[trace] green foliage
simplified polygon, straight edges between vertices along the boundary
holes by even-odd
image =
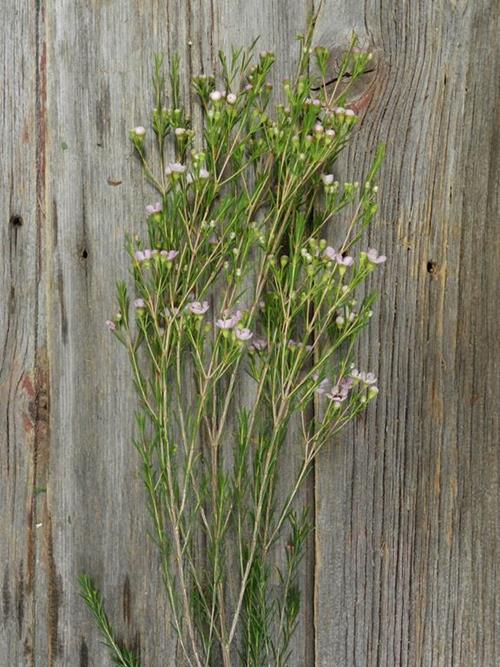
[[[233,665],[236,657],[245,665],[287,665],[300,610],[299,571],[311,526],[297,496],[319,452],[377,396],[374,375],[357,371],[353,364],[354,343],[369,322],[375,297],[362,289],[369,274],[386,259],[372,249],[354,254],[355,246],[377,212],[375,179],[384,153],[379,148],[365,183],[339,183],[334,176],[335,163],[359,119],[347,105],[349,88],[362,73],[371,55],[358,50],[354,38],[334,78],[333,91],[327,84],[330,54],[326,48],[311,49],[314,18],[305,35],[299,36],[300,56],[296,77],[283,85],[283,104],[277,104],[269,79],[275,56],[267,51],[255,57],[254,46],[220,55],[220,86],[212,75],[196,77],[192,84],[200,105],[203,127],[195,127],[184,104],[177,58],[171,63],[170,77],[164,77],[161,57],[156,58],[153,76],[155,106],[151,118],[152,138],[143,126],[130,131],[130,137],[146,177],[157,192],[158,202],[147,207],[147,240],[128,238],[133,296],[124,282],[118,283],[118,313],[107,325],[127,350],[140,403],[136,443],[153,527],[152,536],[160,553],[164,586],[172,609],[172,620],[188,665]],[[116,644],[100,599],[87,578],[81,578],[84,595],[118,664],[135,664],[132,656]],[[293,479],[280,479],[281,463],[293,454],[299,464]],[[320,85],[309,75],[313,55],[320,74]],[[345,224],[332,224],[342,210]],[[228,572],[238,575],[229,587]],[[327,232],[338,250],[328,245]],[[291,425],[298,434],[290,441]],[[168,78],[170,106],[166,105]]]
[[[100,594],[94,586],[91,579],[86,575],[82,575],[79,579],[81,595],[90,611],[95,619],[102,635],[104,644],[108,647],[113,664],[123,667],[140,667],[140,663],[139,659],[135,657],[133,653],[125,648],[120,646],[115,636],[105,611],[103,601]]]

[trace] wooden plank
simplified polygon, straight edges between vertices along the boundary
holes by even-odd
[[[159,570],[155,551],[147,536],[147,525],[142,512],[144,504],[136,454],[132,444],[135,402],[126,356],[106,330],[103,321],[115,311],[115,280],[127,276],[124,233],[142,231],[144,206],[149,196],[127,142],[128,128],[144,122],[152,103],[149,86],[153,53],[169,47],[169,25],[174,25],[178,40],[185,45],[185,25],[168,4],[156,2],[74,3],[53,2],[49,17],[49,132],[51,136],[47,209],[50,222],[50,348],[52,387],[50,472],[48,486],[54,577],[58,587],[47,655],[40,645],[40,660],[48,659],[48,665],[105,665],[110,662],[94,624],[78,595],[77,577],[84,570],[93,577],[105,596],[109,617],[123,639],[139,650],[145,664],[175,665],[175,648],[164,597],[158,594]]]
[[[43,210],[39,202],[43,199],[44,171],[44,84],[45,56],[43,36],[43,14],[34,4],[7,2],[3,8],[3,28],[0,34],[2,107],[0,130],[2,150],[2,168],[0,176],[0,236],[1,260],[0,273],[0,453],[0,561],[2,565],[2,602],[0,606],[0,663],[7,665],[34,665],[35,595],[39,582],[36,569],[37,549],[40,535],[39,508],[44,494],[39,483],[47,441],[47,388],[43,298],[45,273],[42,258]]]
[[[494,228],[498,206],[498,140],[494,132],[496,103],[493,4],[490,0],[475,3],[420,0],[396,5],[326,0],[316,41],[337,47],[346,44],[353,27],[376,52],[378,67],[358,105],[368,111],[353,145],[337,167],[341,180],[360,179],[379,140],[387,143],[388,153],[381,177],[381,213],[368,241],[391,256],[386,269],[372,278],[382,295],[370,333],[359,346],[360,365],[379,372],[381,392],[377,405],[321,457],[315,473],[316,551],[310,550],[301,575],[306,594],[290,665],[469,666],[498,664],[498,545],[499,527],[498,369],[499,333],[495,324],[500,246]],[[144,122],[151,103],[149,84],[153,52],[181,53],[183,78],[213,68],[218,48],[244,44],[260,32],[262,49],[271,48],[278,54],[277,82],[291,70],[293,34],[303,28],[308,2],[218,1],[87,3],[56,2],[23,7],[9,1],[0,42],[4,53],[0,246],[2,250],[0,324],[1,541],[2,583],[0,665],[108,665],[94,625],[78,596],[77,574],[87,570],[103,589],[111,619],[128,644],[139,648],[144,665],[180,665],[153,547],[148,540],[143,495],[132,442],[135,401],[125,354],[107,334],[102,322],[114,311],[114,280],[125,273],[124,233],[143,229],[143,207],[150,195],[125,141],[129,126]]]
[[[496,101],[493,2],[348,3],[326,1],[320,31],[333,44],[345,42],[353,26],[380,57],[371,102],[355,143],[338,167],[342,180],[357,179],[366,171],[368,159],[378,141],[387,142],[387,156],[381,175],[381,220],[370,230],[369,243],[391,256],[384,272],[375,274],[372,285],[382,293],[369,336],[365,336],[359,350],[360,364],[378,373],[381,391],[376,407],[322,457],[317,469],[316,665],[450,665],[492,665],[498,663],[498,539],[499,531],[498,364],[498,332],[493,304],[498,302],[499,241],[494,231],[498,177],[498,149],[494,131]]]
[[[141,232],[144,205],[151,193],[141,181],[137,164],[129,160],[126,140],[128,128],[144,121],[151,102],[149,85],[153,52],[179,53],[183,59],[182,78],[212,69],[218,48],[248,42],[251,36],[262,34],[262,47],[285,52],[294,34],[298,15],[305,19],[303,4],[297,2],[298,14],[282,23],[277,3],[260,3],[149,2],[143,3],[69,4],[58,1],[53,4],[49,17],[50,51],[49,87],[51,147],[49,173],[48,213],[50,220],[51,316],[52,438],[48,491],[53,577],[58,586],[48,651],[49,665],[81,665],[107,664],[104,649],[99,645],[97,633],[77,594],[76,577],[83,569],[92,574],[103,591],[111,618],[121,636],[140,649],[144,665],[180,665],[162,592],[155,550],[145,536],[148,526],[135,451],[132,446],[134,400],[126,357],[107,333],[102,323],[114,309],[114,281],[126,273],[126,255],[122,248],[125,232]],[[123,182],[120,186],[109,186],[108,178]]]

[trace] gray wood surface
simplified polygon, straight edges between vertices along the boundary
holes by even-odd
[[[372,285],[382,293],[369,333],[359,345],[360,364],[378,373],[381,391],[376,405],[321,456],[306,494],[316,513],[316,529],[302,573],[305,603],[290,666],[347,667],[493,667],[500,662],[499,547],[500,509],[498,317],[500,252],[498,226],[498,64],[495,53],[498,24],[493,0],[419,0],[392,2],[326,0],[316,42],[345,47],[353,27],[375,54],[375,68],[356,93],[358,110],[366,114],[353,144],[337,168],[341,180],[361,180],[378,142],[387,143],[387,157],[380,176],[381,208],[378,221],[369,232],[369,243],[390,255],[386,268],[374,276]],[[0,556],[2,584],[0,611],[0,666],[103,667],[110,663],[78,594],[76,575],[86,569],[103,589],[109,613],[121,636],[139,650],[145,667],[180,665],[161,586],[155,551],[146,536],[142,491],[132,444],[134,399],[126,357],[102,325],[114,307],[114,281],[125,272],[124,233],[140,230],[149,193],[126,142],[128,127],[144,122],[151,103],[149,80],[154,52],[182,55],[184,76],[212,70],[219,47],[246,43],[260,33],[262,48],[273,48],[278,56],[277,80],[291,71],[295,32],[302,30],[310,4],[304,1],[180,0],[126,0],[22,3],[4,0],[0,44],[2,56],[0,284]]]

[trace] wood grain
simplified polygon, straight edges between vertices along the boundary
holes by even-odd
[[[379,142],[387,143],[387,156],[380,178],[381,212],[366,241],[390,255],[386,269],[374,276],[372,287],[382,292],[370,332],[359,345],[359,364],[377,372],[381,391],[376,406],[322,455],[305,496],[315,508],[316,530],[301,574],[305,601],[289,667],[399,667],[489,667],[499,663],[499,416],[498,319],[499,285],[497,81],[498,63],[493,50],[499,27],[492,0],[405,0],[399,3],[325,0],[316,41],[342,48],[353,28],[376,55],[376,68],[358,92],[357,109],[366,114],[351,148],[338,165],[339,179],[360,181]],[[133,442],[135,398],[125,355],[102,326],[114,307],[114,281],[125,273],[124,233],[142,231],[144,206],[150,195],[126,144],[128,128],[144,122],[152,103],[149,85],[153,53],[181,54],[183,79],[214,68],[218,48],[244,44],[260,33],[260,48],[277,51],[277,81],[292,71],[294,33],[303,29],[310,2],[196,0],[21,3],[6,0],[0,44],[3,53],[1,139],[0,428],[2,602],[0,606],[0,665],[95,667],[110,663],[78,594],[76,578],[85,569],[102,588],[112,622],[128,645],[138,649],[145,667],[181,665],[161,588],[156,552],[149,540]]]
[[[328,1],[317,39],[344,43],[352,26],[379,57],[367,114],[352,148],[338,167],[343,179],[360,179],[377,142],[387,143],[387,155],[381,175],[381,209],[379,221],[370,231],[369,243],[391,256],[384,272],[374,276],[373,286],[382,293],[370,333],[359,346],[360,363],[378,373],[381,392],[375,408],[325,454],[317,466],[316,664],[320,665],[441,666],[498,664],[498,548],[499,524],[498,361],[499,339],[493,303],[498,303],[498,169],[495,124],[497,107],[494,3],[484,2],[349,3],[348,16],[345,3]]]
[[[2,149],[2,167],[0,175],[0,246],[1,250],[0,349],[0,508],[0,554],[2,585],[0,648],[0,663],[8,665],[34,665],[34,641],[36,622],[35,602],[37,593],[43,586],[44,574],[37,569],[40,510],[44,495],[43,470],[47,446],[48,388],[46,365],[47,357],[43,300],[46,270],[44,266],[42,237],[44,222],[42,201],[44,194],[45,51],[43,33],[43,14],[33,3],[22,6],[8,0],[4,5],[0,47],[3,62],[1,78],[2,94],[2,111],[0,119],[0,133]]]

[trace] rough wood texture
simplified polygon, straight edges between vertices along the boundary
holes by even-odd
[[[316,41],[343,47],[353,27],[376,54],[377,66],[356,103],[367,113],[354,144],[338,167],[341,180],[360,179],[378,142],[387,143],[387,158],[381,174],[381,213],[369,240],[391,257],[372,285],[383,292],[370,333],[360,346],[360,363],[379,373],[381,392],[376,406],[320,458],[314,475],[317,531],[303,574],[306,600],[290,666],[489,667],[500,662],[498,586],[499,490],[499,338],[497,321],[499,249],[497,184],[495,5],[491,0],[416,0],[393,3],[326,0]],[[262,48],[273,47],[284,64],[277,76],[287,74],[294,33],[303,28],[308,2],[199,0],[21,3],[7,0],[3,18],[1,224],[0,377],[0,472],[2,593],[0,635],[0,665],[91,667],[110,664],[76,590],[76,575],[86,569],[102,584],[110,615],[122,636],[139,648],[145,667],[179,665],[159,580],[155,551],[147,539],[135,453],[132,447],[134,397],[125,356],[105,331],[102,323],[114,306],[114,279],[124,271],[123,234],[139,229],[148,191],[129,156],[127,128],[142,121],[151,105],[149,83],[153,52],[179,53],[184,60],[183,76],[212,69],[218,49],[262,34]]]

